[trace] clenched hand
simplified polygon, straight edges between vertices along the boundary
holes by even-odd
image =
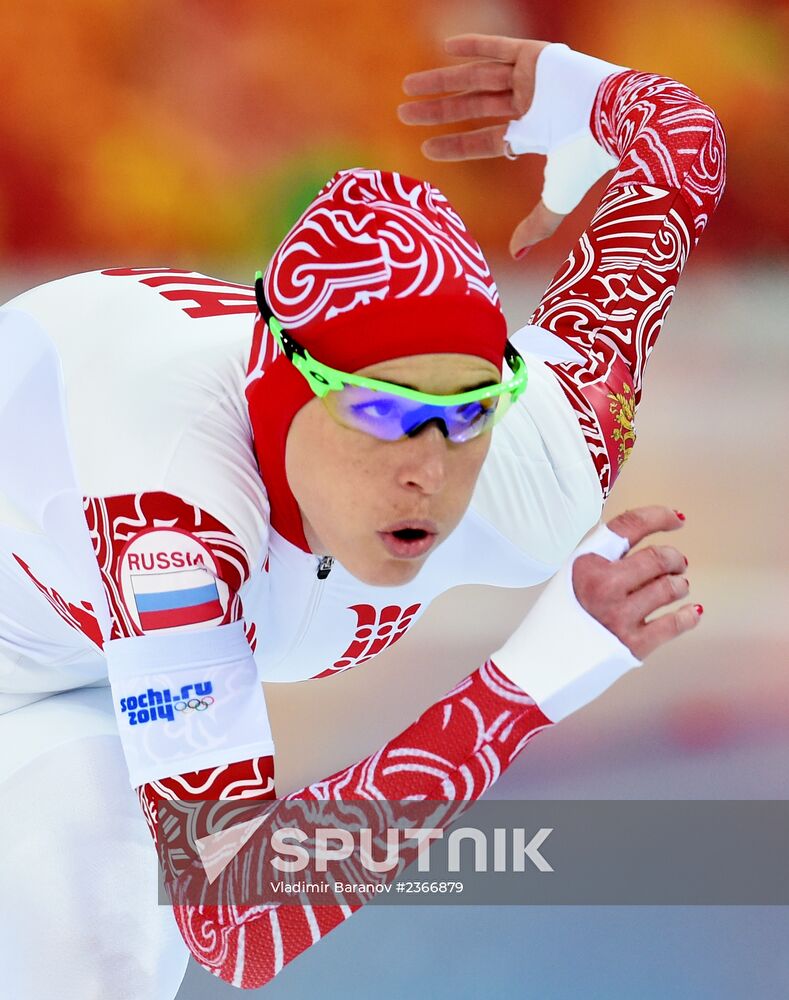
[[[610,631],[641,661],[659,646],[698,625],[703,608],[699,605],[688,603],[673,611],[646,622],[647,616],[688,595],[687,559],[676,547],[668,545],[651,544],[612,562],[594,553],[583,554],[574,561],[572,579],[577,599],[586,610]],[[660,506],[645,506],[618,515],[606,524],[610,530],[627,539],[632,547],[656,532],[673,531],[682,527],[683,519],[671,508]]]

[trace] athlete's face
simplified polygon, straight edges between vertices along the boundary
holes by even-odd
[[[384,441],[337,423],[317,396],[299,410],[290,427],[286,448],[286,472],[291,489],[300,507],[306,539],[315,555],[333,555],[357,578],[371,585],[395,586],[407,583],[415,577],[430,554],[458,525],[468,506],[491,441],[490,431],[460,445],[449,442],[436,422],[426,424],[415,436],[398,441]],[[460,392],[487,380],[499,381],[501,372],[490,362],[472,355],[441,353],[409,356],[375,364],[358,370],[359,375],[408,385],[423,392],[444,395]],[[407,557],[392,551],[382,533],[399,521],[432,520],[437,533],[430,548],[423,554]]]

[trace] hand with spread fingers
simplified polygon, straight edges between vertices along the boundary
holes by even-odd
[[[587,612],[614,634],[639,659],[643,659],[657,648],[697,625],[703,610],[701,605],[689,603],[647,622],[648,616],[688,595],[687,558],[675,546],[654,544],[635,550],[631,548],[657,532],[677,530],[683,526],[684,516],[666,506],[644,506],[621,514],[606,523],[608,530],[626,540],[630,549],[621,559],[611,561],[601,555],[589,552],[577,557],[573,563],[572,580],[577,599]]]
[[[529,110],[534,94],[537,57],[548,42],[482,35],[467,34],[447,39],[444,47],[451,56],[472,57],[475,61],[408,74],[403,81],[403,90],[408,96],[433,98],[401,105],[397,111],[402,122],[415,125],[439,125],[485,118],[519,118]],[[424,154],[432,160],[463,160],[507,155],[505,139],[507,124],[496,124],[478,129],[429,138],[422,146]]]
[[[550,236],[597,179],[616,165],[616,160],[598,145],[589,128],[589,114],[600,80],[623,68],[573,51],[563,44],[493,35],[467,34],[446,39],[444,48],[450,56],[465,57],[473,61],[411,73],[404,78],[403,89],[408,96],[422,99],[398,106],[399,120],[408,125],[434,126],[492,118],[506,121],[429,138],[421,144],[424,155],[431,160],[454,161],[505,156],[513,160],[518,152],[546,154],[545,182],[541,199],[513,233],[509,246],[513,257],[520,258],[536,243]]]

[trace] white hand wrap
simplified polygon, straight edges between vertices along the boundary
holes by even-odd
[[[153,780],[274,753],[274,749],[265,702],[254,659],[245,636],[243,621],[209,629],[117,639],[104,644],[115,712],[132,788]]]
[[[617,637],[586,612],[576,598],[572,582],[572,567],[576,558],[585,553],[594,552],[612,561],[620,558],[629,548],[628,541],[601,524],[574,552],[549,583],[524,621],[500,649],[491,655],[493,662],[515,683],[531,696],[544,714],[554,723],[589,703],[631,668],[642,664]]]
[[[539,153],[547,155],[542,196],[543,203],[553,212],[567,214],[578,205],[591,186],[605,173],[618,165],[618,161],[604,150],[596,141],[589,126],[591,111],[600,85],[605,78],[626,68],[571,50],[566,44],[559,43],[546,46],[539,54],[536,65],[534,98],[528,112],[519,119],[511,121],[505,134],[505,139],[514,153]]]

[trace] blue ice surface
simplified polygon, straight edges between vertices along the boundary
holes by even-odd
[[[540,1000],[739,1000],[789,998],[789,907],[392,907],[371,905],[364,908],[288,966],[267,986],[243,994],[278,1000],[369,998],[377,1000],[512,997]],[[237,996],[239,992],[191,963],[177,1000]]]

